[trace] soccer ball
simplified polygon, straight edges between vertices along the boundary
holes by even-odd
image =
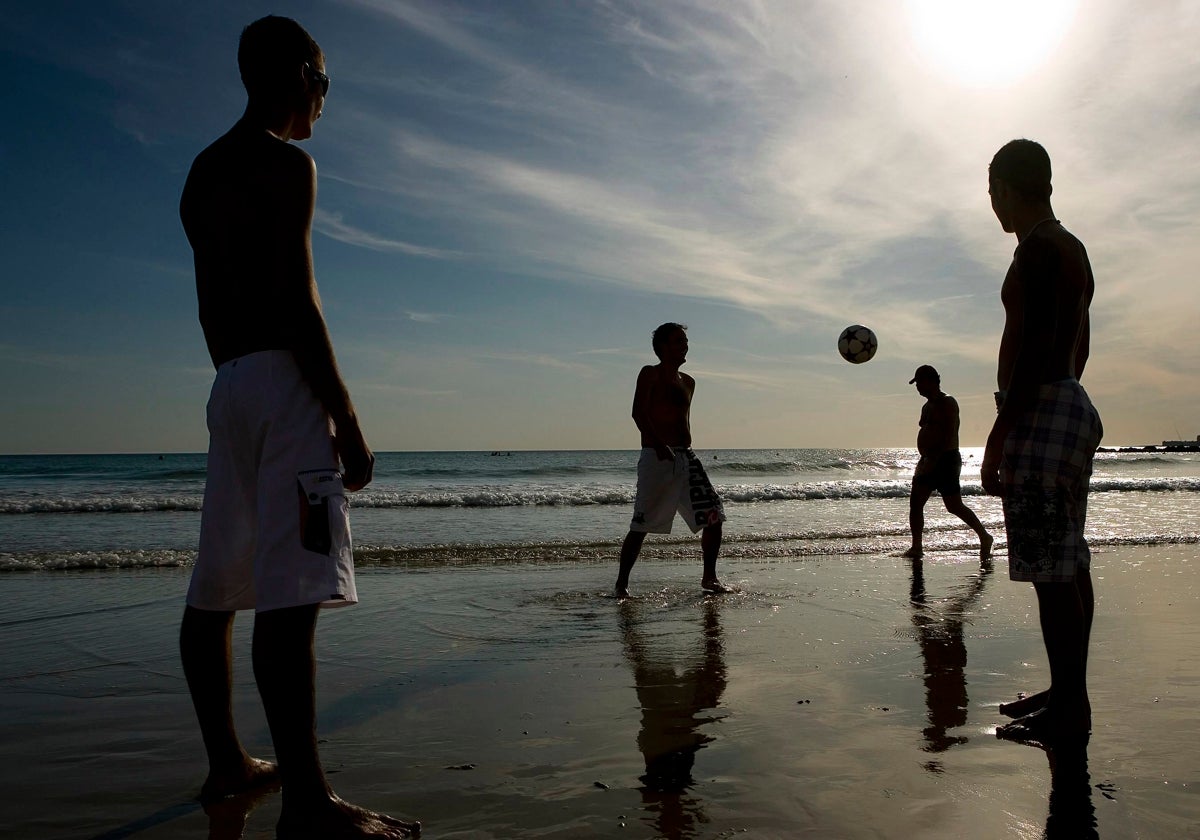
[[[876,336],[872,330],[862,325],[852,325],[845,328],[840,335],[838,341],[838,350],[842,357],[847,361],[854,364],[860,364],[871,360],[877,351],[878,344]]]

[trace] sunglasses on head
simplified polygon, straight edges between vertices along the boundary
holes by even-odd
[[[330,79],[327,75],[313,67],[310,63],[306,63],[304,66],[312,78],[321,86],[323,95],[324,96],[328,94]]]

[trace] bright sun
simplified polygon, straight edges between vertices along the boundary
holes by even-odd
[[[1016,82],[1046,61],[1069,28],[1079,0],[912,0],[908,0],[909,18],[914,41],[922,55],[955,82],[976,87],[1002,87]]]

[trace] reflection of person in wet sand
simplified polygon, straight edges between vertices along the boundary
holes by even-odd
[[[993,568],[990,561],[983,563],[980,573],[971,580],[962,593],[945,601],[938,602],[935,609],[928,603],[923,574],[923,563],[918,559],[913,562],[910,597],[913,609],[912,620],[923,659],[929,726],[924,730],[927,752],[942,752],[955,744],[966,743],[967,737],[948,737],[948,731],[964,726],[967,721],[968,698],[965,671],[967,652],[963,639],[963,623],[967,608],[980,597]]]
[[[1077,743],[1046,750],[1051,774],[1051,784],[1044,840],[1091,840],[1099,837],[1088,766],[1086,744]]]
[[[634,602],[622,602],[620,618],[624,651],[633,671],[642,717],[637,743],[645,762],[646,772],[641,778],[643,799],[646,809],[655,814],[656,829],[663,836],[671,839],[692,837],[704,819],[700,802],[684,795],[693,785],[692,771],[697,752],[714,738],[699,731],[700,726],[721,719],[716,712],[726,685],[726,675],[718,601],[707,598],[703,604],[703,632],[700,646],[680,673],[669,655],[652,652]]]
[[[1090,341],[1089,308],[1094,292],[1094,278],[1084,245],[1060,225],[1051,206],[1051,162],[1044,148],[1031,140],[1014,140],[998,150],[989,167],[989,189],[993,210],[1004,231],[1015,234],[1019,242],[1000,293],[1006,316],[998,358],[999,412],[987,441],[981,472],[984,490],[1002,496],[1009,551],[1010,578],[1033,582],[1050,670],[1050,690],[999,707],[1002,713],[1019,719],[997,730],[1001,737],[1046,744],[1088,737],[1092,725],[1086,681],[1087,652],[1094,609],[1089,547],[1084,535],[1087,496],[1094,454],[1103,433],[1100,419],[1080,381],[1088,357]]]
[[[725,516],[722,503],[706,474],[703,465],[691,448],[690,407],[695,390],[695,380],[678,369],[686,360],[689,345],[685,325],[665,322],[652,335],[652,348],[660,360],[659,364],[644,366],[638,377],[631,415],[641,434],[642,448],[637,470],[637,491],[630,529],[622,545],[619,573],[615,588],[617,597],[628,597],[629,577],[647,533],[669,534],[675,514],[680,513],[693,533],[703,530],[701,543],[704,568],[701,585],[706,591],[721,593],[731,591],[717,579],[716,567]]]
[[[920,416],[917,446],[920,456],[912,481],[909,516],[912,544],[904,556],[915,559],[923,556],[924,507],[935,490],[940,494],[946,510],[966,523],[980,538],[980,559],[986,559],[990,554],[993,539],[975,514],[962,501],[959,479],[962,465],[959,443],[960,412],[956,399],[940,390],[940,375],[931,365],[920,365],[908,384],[915,384],[920,395],[926,399]]]

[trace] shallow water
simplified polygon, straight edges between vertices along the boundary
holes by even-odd
[[[335,788],[365,805],[423,819],[428,838],[587,837],[976,837],[1079,837],[1093,820],[1103,837],[1184,837],[1200,831],[1194,708],[1200,700],[1200,656],[1193,642],[1200,604],[1193,547],[1116,547],[1095,557],[1098,605],[1090,671],[1096,719],[1085,776],[1067,760],[1052,775],[1046,752],[995,740],[996,703],[1045,682],[1045,665],[1029,587],[1008,582],[1002,567],[986,575],[969,552],[946,552],[926,559],[919,578],[898,558],[863,555],[732,559],[723,572],[743,592],[719,599],[697,591],[698,563],[647,559],[633,573],[638,599],[623,604],[610,597],[612,565],[526,563],[362,570],[363,605],[324,613],[318,635],[321,748]],[[210,819],[189,801],[203,777],[203,757],[174,648],[186,569],[38,573],[7,577],[0,594],[6,655],[0,668],[1,837],[207,838]],[[244,739],[257,753],[270,753],[269,740],[248,671],[248,617],[237,624],[237,715]],[[273,795],[249,816],[246,837],[270,837],[279,802]]]

